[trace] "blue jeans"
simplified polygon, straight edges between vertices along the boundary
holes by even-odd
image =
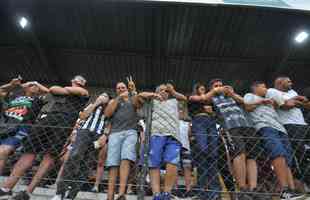
[[[212,118],[208,116],[195,116],[192,121],[192,132],[195,137],[196,144],[193,150],[194,163],[197,167],[198,173],[198,187],[200,191],[199,194],[200,198],[205,199],[214,199],[219,196],[219,193],[214,191],[221,191],[219,179],[218,175],[219,175],[218,163],[219,155],[218,151],[219,149],[219,138],[216,127],[216,121]],[[208,190],[212,190],[209,192],[204,192],[207,185],[208,186]]]

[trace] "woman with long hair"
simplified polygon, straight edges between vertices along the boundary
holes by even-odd
[[[199,191],[197,196],[201,199],[220,199],[220,184],[218,176],[218,169],[217,162],[219,158],[218,152],[218,148],[219,138],[216,127],[216,121],[213,113],[212,108],[208,103],[204,101],[203,97],[206,93],[206,87],[202,83],[198,83],[194,85],[192,94],[189,98],[189,104],[188,106],[190,115],[192,118],[192,133],[195,138],[195,144],[193,147],[193,154],[194,162],[197,166],[198,178],[197,186]]]

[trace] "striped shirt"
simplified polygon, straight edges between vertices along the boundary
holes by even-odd
[[[103,106],[98,106],[85,121],[81,126],[81,129],[88,130],[91,132],[94,132],[98,134],[101,134],[104,127],[105,121],[104,110]]]

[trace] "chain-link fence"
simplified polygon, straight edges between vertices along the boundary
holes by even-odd
[[[184,102],[184,96],[170,91],[173,98],[158,98],[163,93],[148,93],[138,97],[129,95],[128,101],[119,95],[109,104],[108,94],[100,92],[85,93],[84,89],[75,91],[71,88],[53,87],[46,91],[44,86],[34,82],[23,85],[11,82],[9,86],[1,87],[1,119],[0,172],[4,178],[0,192],[0,196],[10,196],[14,199],[28,199],[36,188],[51,188],[55,200],[63,198],[73,199],[82,191],[82,199],[96,198],[123,199],[127,198],[148,199],[256,199],[306,199],[310,183],[310,129],[305,123],[283,123],[274,114],[288,113],[292,109],[299,113],[301,107],[308,108],[307,99],[303,99],[305,103],[290,108],[274,107],[269,102],[254,103],[245,96],[243,104],[230,94],[217,99],[218,94],[209,99],[197,100],[197,95],[189,96]],[[25,190],[16,194],[11,194],[16,185],[23,185]],[[94,197],[85,196],[86,192],[92,192],[99,195]],[[292,112],[292,121],[297,120]],[[291,115],[284,115],[289,120]]]

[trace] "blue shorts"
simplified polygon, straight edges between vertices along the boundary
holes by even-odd
[[[10,146],[16,149],[21,145],[21,143],[25,137],[27,137],[29,129],[29,127],[19,127],[15,135],[10,136],[1,140],[0,141],[0,145],[5,145]]]
[[[106,165],[108,167],[116,167],[120,165],[121,160],[125,160],[136,161],[136,145],[138,137],[137,135],[137,131],[135,130],[127,130],[125,131],[111,133],[109,136],[108,145],[108,147]]]
[[[274,159],[280,156],[283,156],[286,160],[288,166],[291,167],[292,165],[293,157],[291,145],[288,137],[286,134],[276,129],[268,127],[267,127],[259,129],[259,133],[263,138],[263,144],[266,151],[270,159]]]
[[[153,135],[155,136],[151,136],[150,141],[149,162],[149,167],[152,168],[159,168],[164,164],[168,163],[170,164],[179,165],[180,161],[180,154],[182,146],[181,145],[177,140],[170,136],[161,136]]]

